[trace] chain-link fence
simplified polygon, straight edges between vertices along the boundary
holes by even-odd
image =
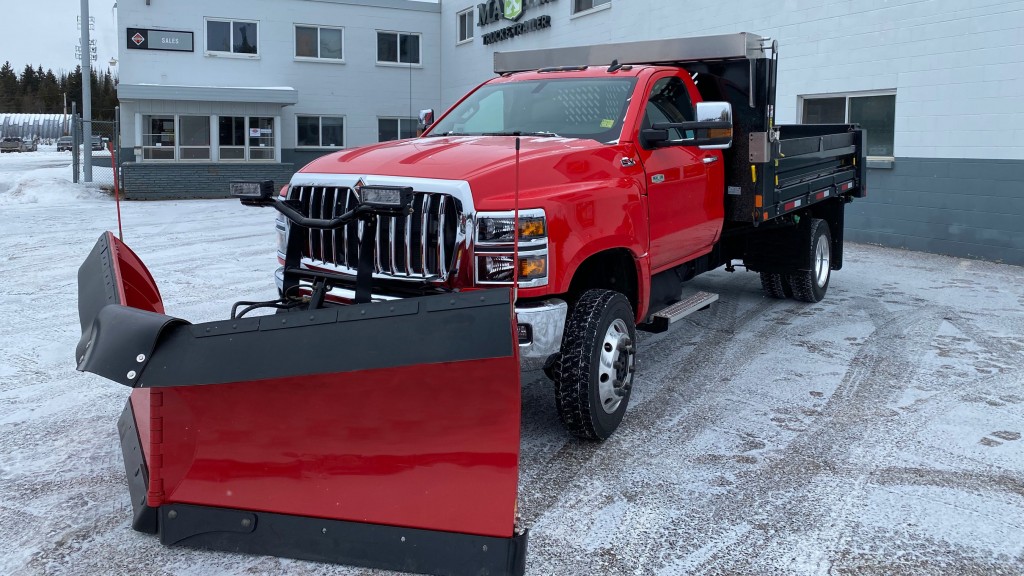
[[[73,160],[73,182],[92,182],[104,189],[112,190],[119,185],[119,136],[118,123],[114,121],[90,121],[91,133],[91,142],[84,143],[84,121],[76,115],[72,123],[72,135],[74,144],[72,148]]]

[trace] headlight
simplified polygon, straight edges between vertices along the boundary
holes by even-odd
[[[482,212],[477,215],[475,246],[475,263],[477,284],[491,285],[498,284],[510,285],[517,273],[520,287],[534,287],[547,285],[548,280],[549,260],[546,218],[543,209],[528,209],[519,211],[518,250],[515,244],[516,221],[514,212]],[[516,250],[518,254],[518,262],[514,262]]]
[[[515,217],[492,217],[478,219],[478,230],[477,241],[483,243],[510,243],[514,241]],[[546,223],[543,216],[520,216],[519,221],[519,241],[542,239],[546,237]]]

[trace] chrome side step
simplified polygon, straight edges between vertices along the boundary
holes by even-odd
[[[638,329],[650,332],[665,332],[671,324],[693,313],[707,308],[720,298],[718,294],[699,291],[651,315],[646,323],[638,325]]]

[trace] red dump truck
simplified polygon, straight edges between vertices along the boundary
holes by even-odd
[[[606,439],[621,423],[636,375],[637,329],[657,331],[716,300],[716,294],[686,292],[686,281],[706,271],[739,265],[758,273],[768,296],[815,302],[825,297],[832,271],[842,268],[844,204],[865,194],[864,132],[853,125],[775,125],[776,45],[755,34],[732,35],[495,54],[495,76],[462,98],[417,138],[337,152],[306,165],[281,191],[271,182],[233,182],[231,192],[245,203],[279,211],[278,299],[237,302],[227,320],[194,325],[165,313],[155,281],[138,257],[109,233],[102,236],[79,271],[79,309],[83,335],[76,351],[77,366],[133,388],[119,426],[137,530],[159,534],[162,542],[436,574],[523,574],[528,532],[516,524],[521,362],[543,366],[554,382],[557,410],[569,431],[585,439]],[[259,308],[274,308],[274,315],[248,315]]]
[[[852,125],[775,125],[775,54],[767,40],[748,34],[495,54],[495,77],[465,95],[418,139],[384,143],[325,156],[300,170],[281,193],[305,214],[323,218],[356,204],[360,183],[408,186],[415,190],[412,215],[380,219],[375,230],[374,299],[510,285],[518,274],[516,309],[520,355],[527,361],[544,364],[555,383],[556,406],[568,430],[581,437],[604,439],[616,429],[626,408],[635,367],[636,329],[659,330],[717,298],[712,294],[682,292],[687,279],[735,262],[759,273],[768,296],[814,302],[824,297],[832,271],[842,267],[844,205],[865,193],[863,131]],[[297,286],[290,269],[314,270],[330,277],[328,299],[351,302],[356,267],[358,224],[333,232],[312,232],[301,239],[301,258],[286,264],[288,225],[283,216],[278,223],[280,238],[278,286],[282,293]]]

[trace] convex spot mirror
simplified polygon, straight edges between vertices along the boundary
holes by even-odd
[[[417,136],[418,136],[427,130],[434,122],[434,109],[425,109],[419,111],[419,120],[417,128]]]

